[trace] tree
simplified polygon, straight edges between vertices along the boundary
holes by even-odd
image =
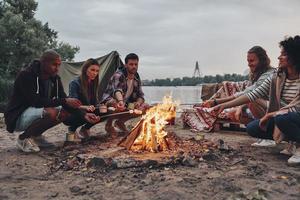
[[[75,54],[79,51],[79,47],[74,47],[67,43],[59,42],[57,38],[57,32],[49,27],[48,23],[42,24],[42,22],[34,18],[34,17],[38,4],[35,0],[3,0],[0,4],[0,72],[2,76],[13,76],[18,72],[20,68],[27,64],[32,60],[39,57],[44,50],[51,48],[57,50],[62,55],[62,59],[70,61],[74,59]]]

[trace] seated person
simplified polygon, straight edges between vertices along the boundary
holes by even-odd
[[[86,113],[79,110],[81,103],[79,100],[72,98],[67,98],[62,85],[60,78],[57,74],[61,63],[61,59],[59,54],[53,50],[47,50],[42,55],[40,59],[33,61],[31,65],[26,68],[19,73],[15,81],[12,95],[8,103],[7,108],[4,114],[5,118],[5,121],[8,132],[21,131],[24,132],[18,136],[16,147],[25,152],[38,152],[42,146],[49,145],[49,143],[42,137],[42,133],[50,128],[67,119],[71,114],[75,114],[87,121],[93,123],[99,121],[99,117],[91,113]]]
[[[136,109],[145,110],[148,106],[144,102],[144,94],[142,90],[140,77],[137,71],[138,67],[139,58],[135,53],[131,53],[126,56],[125,61],[125,67],[117,70],[111,78],[104,94],[103,95],[101,102],[109,107],[115,107],[117,111],[123,111],[126,109]],[[124,123],[129,119],[133,117],[132,115],[128,115],[124,116],[114,117],[108,119],[106,124],[105,129],[108,133],[114,134],[116,133],[115,126],[119,129],[124,132],[128,131]],[[113,120],[116,119],[116,120],[113,127]]]
[[[98,92],[99,74],[100,66],[97,60],[90,58],[83,63],[80,76],[71,81],[69,85],[69,97],[74,98],[80,100],[82,104],[79,108],[87,112],[91,112],[91,113],[95,112],[95,114],[99,115],[98,110],[94,107],[99,103],[98,98]],[[69,125],[69,132],[66,138],[68,142],[78,139],[82,139],[90,137],[90,128],[95,124],[88,123],[80,117],[73,115],[73,117],[68,120],[69,121],[64,123]],[[76,129],[80,126],[82,126],[79,132],[76,132]]]
[[[294,37],[290,37],[280,42],[281,52],[279,58],[279,65],[278,72],[267,78],[261,85],[250,92],[242,95],[235,99],[218,105],[212,108],[214,112],[221,113],[226,108],[248,103],[263,98],[269,98],[269,105],[266,114],[261,119],[257,119],[251,122],[247,126],[247,133],[253,137],[265,139],[273,139],[278,143],[283,140],[291,141],[290,145],[280,153],[292,155],[288,160],[288,164],[300,164],[300,148],[294,145],[295,141],[298,145],[300,141],[300,62],[300,36],[296,36]]]
[[[226,96],[218,99],[214,98],[206,101],[199,105],[196,105],[195,108],[198,112],[202,112],[201,108],[206,107],[211,107],[220,103],[226,102],[236,98],[239,96],[248,92],[259,86],[267,77],[274,73],[275,69],[270,66],[270,60],[266,52],[262,47],[258,46],[253,46],[247,53],[247,57],[248,65],[250,70],[249,77],[250,86],[247,87],[242,91],[234,93],[238,88],[237,83],[224,83],[225,90],[225,94],[229,94],[232,96]],[[267,100],[259,100],[250,104],[246,105],[246,104],[236,108],[228,110],[222,114],[222,117],[230,119],[230,120],[247,124],[255,118],[260,118],[264,115],[266,108]],[[197,124],[201,124],[201,117],[199,117],[199,122],[197,123],[197,118],[189,116],[193,114],[187,113],[183,115],[183,120],[189,125],[193,128],[197,129]],[[213,129],[212,122],[209,125],[209,130]],[[213,95],[215,96],[221,96],[219,90],[218,94]]]

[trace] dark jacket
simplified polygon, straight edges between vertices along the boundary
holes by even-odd
[[[66,99],[65,101],[66,95],[64,91],[62,83],[59,76],[51,77],[50,80],[52,82],[53,86],[51,91],[49,91],[50,97],[46,94],[43,82],[40,78],[40,61],[36,60],[26,68],[20,72],[17,76],[15,81],[13,90],[12,95],[8,103],[6,110],[4,114],[5,118],[5,122],[7,127],[8,132],[13,132],[16,126],[16,122],[21,114],[29,107],[34,107],[38,108],[47,107],[56,107],[61,105],[65,105]]]

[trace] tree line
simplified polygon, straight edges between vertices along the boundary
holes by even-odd
[[[43,23],[34,17],[37,10],[38,4],[35,0],[0,0],[0,111],[4,110],[7,101],[13,87],[13,83],[16,75],[20,70],[22,68],[28,64],[34,59],[39,58],[42,53],[47,49],[54,49],[59,53],[64,61],[72,61],[80,49],[78,46],[73,46],[66,42],[60,41],[58,38],[58,32],[51,28],[47,22]]]
[[[163,79],[145,80],[143,81],[143,85],[148,86],[194,86],[198,84],[209,83],[220,83],[224,81],[241,81],[248,80],[248,75],[243,75],[232,73],[234,74],[215,75],[216,76],[208,75],[201,77],[190,77],[176,78],[172,79],[168,78]]]
[[[38,4],[35,0],[1,0],[0,4],[0,74],[1,78],[14,78],[17,72],[23,67],[34,59],[39,57],[46,49],[55,49],[61,56],[64,61],[72,61],[80,48],[77,46],[73,46],[68,43],[64,42],[58,40],[58,32],[51,28],[47,22],[43,23],[35,18],[35,14]]]

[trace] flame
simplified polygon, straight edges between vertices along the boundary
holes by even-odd
[[[172,96],[163,96],[163,104],[158,104],[148,110],[145,115],[143,115],[141,120],[143,121],[141,130],[139,135],[134,142],[130,149],[135,151],[136,150],[145,150],[153,152],[168,150],[168,144],[164,137],[168,134],[164,129],[165,125],[168,124],[168,120],[175,119],[176,115],[176,107],[180,104],[172,101]]]

